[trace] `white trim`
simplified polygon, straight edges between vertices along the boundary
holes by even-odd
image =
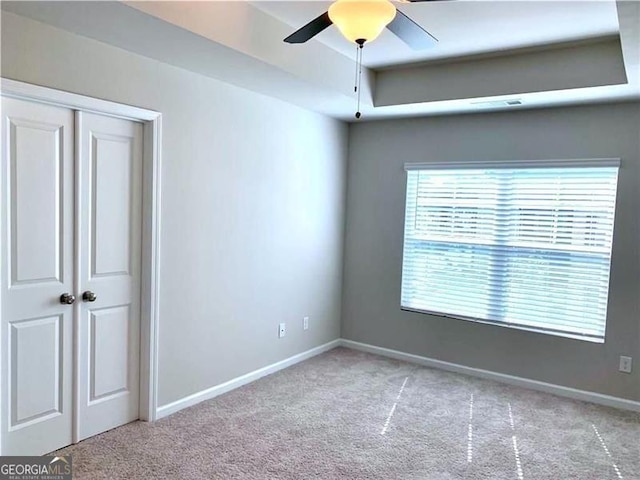
[[[159,303],[161,189],[162,114],[158,112],[31,84],[0,77],[0,94],[5,97],[57,106],[77,111],[88,112],[142,122],[144,127],[143,189],[143,212],[141,322],[140,369],[140,393],[139,416],[141,420],[154,421],[157,408]]]
[[[333,349],[342,345],[342,339],[337,339],[275,363],[253,371],[223,383],[182,398],[178,400],[162,406],[158,408],[156,415],[157,420],[186,408],[211,399],[276,372]]]
[[[187,396],[158,408],[156,414],[156,419],[163,418],[179,411],[228,392],[266,376],[338,347],[348,348],[425,366],[486,379],[565,397],[621,409],[640,412],[640,402],[571,388],[470,367],[362,343],[344,339],[338,339],[251,372],[215,386]]]
[[[142,243],[143,247],[142,259],[141,312],[141,326],[140,347],[140,404],[139,415],[141,420],[155,422],[157,406],[158,373],[159,320],[161,251],[160,235],[161,227],[161,214],[162,117],[158,116],[155,121],[145,123],[144,132],[143,203]]]
[[[621,161],[619,158],[596,158],[592,159],[558,159],[524,160],[467,161],[435,162],[407,163],[404,164],[405,171],[426,170],[467,169],[532,168],[565,168],[580,167],[584,168],[589,167],[620,167]]]
[[[73,163],[74,169],[74,220],[74,246],[80,245],[82,240],[82,233],[80,227],[81,213],[84,207],[82,203],[81,179],[82,137],[76,132],[81,132],[84,119],[82,111],[74,111],[74,159]],[[80,342],[81,302],[77,300],[73,308],[74,312],[73,317],[73,386],[72,394],[73,398],[72,411],[72,442],[77,442],[80,437],[80,426],[79,415],[82,398],[80,390],[80,369],[76,367],[80,364],[79,348]],[[73,288],[78,298],[81,290],[80,253],[78,248],[74,248],[73,253],[74,269],[73,267],[74,283]]]
[[[52,105],[77,110],[122,118],[137,121],[154,121],[162,114],[158,112],[90,97],[9,79],[1,78],[0,83],[2,96]]]
[[[586,391],[529,379],[475,368],[420,356],[386,348],[344,339],[340,339],[340,346],[348,348],[425,366],[495,381],[569,398],[630,411],[640,412],[640,402],[593,392]]]

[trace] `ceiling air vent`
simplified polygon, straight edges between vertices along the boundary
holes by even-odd
[[[480,107],[489,107],[512,106],[517,106],[523,104],[522,99],[514,99],[499,100],[487,101],[481,101],[471,102],[471,104],[476,105]]]

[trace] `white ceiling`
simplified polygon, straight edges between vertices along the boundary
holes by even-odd
[[[432,48],[421,51],[414,51],[386,29],[377,40],[365,46],[363,63],[371,69],[401,64],[500,51],[572,41],[617,34],[619,29],[615,0],[591,0],[547,1],[531,0],[509,1],[458,0],[448,1],[413,3],[396,3],[396,7],[438,38],[439,43]],[[309,0],[305,1],[280,1],[258,0],[252,2],[256,7],[290,26],[293,32],[327,10],[331,2]],[[331,27],[317,35],[316,39],[329,47],[350,57],[354,56],[355,47],[341,36],[337,28]],[[305,48],[303,43],[290,48]]]
[[[362,89],[362,121],[379,118],[431,115],[632,100],[640,99],[640,2],[623,0],[566,1],[540,0],[461,0],[398,6],[441,39],[437,46],[425,52],[414,52],[388,32],[366,48]],[[327,9],[328,2],[166,1],[1,1],[2,10],[21,15],[182,68],[244,88],[275,97],[336,118],[354,122],[355,104],[353,47],[332,28],[302,46],[283,43],[283,38]],[[504,99],[521,99],[521,105],[507,106]],[[408,69],[407,62],[423,62]],[[427,62],[435,59],[452,59],[444,62]]]

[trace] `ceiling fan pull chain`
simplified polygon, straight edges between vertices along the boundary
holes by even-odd
[[[356,66],[355,71],[354,88],[354,92],[358,92],[358,71],[359,51],[359,46],[360,45],[356,44]]]
[[[365,41],[360,41],[362,42],[358,42],[358,51],[359,55],[357,57],[357,70],[358,74],[356,91],[357,89],[357,110],[355,116],[358,120],[361,116],[360,108],[361,94],[361,86],[362,68],[363,48]]]

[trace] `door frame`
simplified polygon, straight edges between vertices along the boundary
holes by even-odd
[[[151,422],[157,419],[158,348],[159,318],[160,257],[161,183],[162,113],[155,111],[86,96],[0,77],[0,96],[18,99],[61,107],[77,111],[87,112],[141,122],[143,127],[142,247],[140,333],[140,386],[139,419]],[[74,400],[74,442],[77,437],[77,414]],[[76,360],[78,339],[74,328],[73,351]],[[78,136],[76,136],[74,165],[78,165]],[[5,353],[0,350],[0,367],[3,366]],[[3,431],[5,419],[0,418],[0,431]],[[3,242],[5,231],[0,233],[0,249]],[[74,370],[74,392],[77,382],[77,376]],[[0,285],[6,279],[0,278]],[[0,453],[3,446],[0,442]],[[4,193],[0,191],[0,199]]]

